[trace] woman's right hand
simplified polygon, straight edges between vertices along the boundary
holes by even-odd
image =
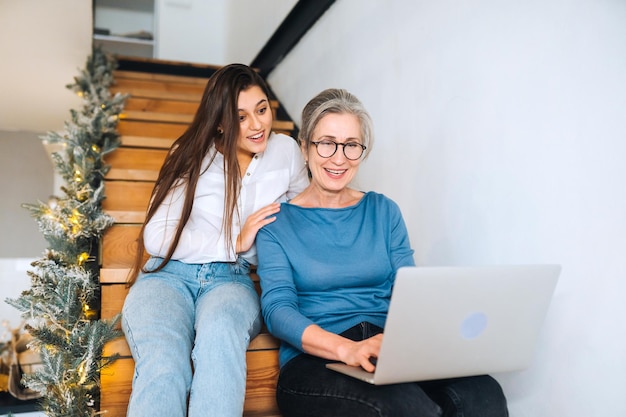
[[[273,215],[280,211],[280,203],[275,202],[264,207],[251,214],[246,220],[237,238],[236,247],[236,252],[239,253],[248,251],[254,243],[258,230],[264,226],[275,221],[275,217]]]
[[[346,343],[339,345],[337,352],[340,360],[345,363],[352,366],[360,366],[365,370],[369,372],[373,372],[375,368],[374,362],[378,356],[382,342],[383,334],[381,333],[361,341],[353,341],[346,338]]]
[[[327,331],[317,325],[313,324],[306,327],[302,335],[302,346],[304,351],[310,354],[334,361],[340,361],[352,366],[360,366],[368,372],[374,372],[375,366],[371,360],[377,358],[379,353],[383,335],[382,333],[361,341],[355,341]]]

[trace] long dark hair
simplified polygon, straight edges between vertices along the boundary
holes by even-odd
[[[225,201],[222,226],[229,252],[233,250],[232,243],[232,227],[234,217],[239,215],[236,209],[241,183],[241,178],[237,154],[237,147],[240,130],[238,110],[238,99],[240,92],[255,86],[260,87],[269,99],[269,89],[260,75],[248,66],[241,64],[231,64],[221,68],[210,77],[193,120],[188,128],[173,144],[158,175],[151,197],[149,209],[137,240],[137,251],[135,261],[129,275],[128,284],[133,285],[140,271],[147,272],[142,268],[145,257],[145,249],[143,234],[146,226],[173,187],[186,185],[185,198],[180,220],[176,232],[163,261],[153,272],[161,270],[172,257],[191,212],[198,178],[201,174],[203,160],[214,145],[224,155]]]

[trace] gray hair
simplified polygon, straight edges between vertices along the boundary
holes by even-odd
[[[303,148],[308,148],[313,139],[312,135],[317,125],[322,118],[328,114],[351,114],[356,116],[359,121],[363,143],[367,148],[364,153],[363,160],[367,157],[373,144],[373,124],[370,116],[358,98],[344,89],[339,89],[331,88],[321,92],[309,101],[304,108],[302,112],[301,126],[298,137],[298,140]]]

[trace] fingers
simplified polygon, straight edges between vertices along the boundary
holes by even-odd
[[[250,249],[253,244],[259,229],[268,224],[273,222],[276,218],[271,215],[275,214],[280,211],[280,203],[272,203],[251,214],[246,220],[240,232],[238,239],[239,245],[239,252],[244,252]]]
[[[350,346],[345,352],[346,354],[344,359],[342,359],[344,363],[354,366],[360,366],[368,372],[373,372],[375,369],[375,363],[379,353],[382,340],[382,334],[361,341],[355,342],[351,341]]]

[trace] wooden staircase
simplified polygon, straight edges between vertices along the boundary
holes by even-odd
[[[105,161],[112,166],[106,177],[104,210],[115,218],[115,224],[106,232],[102,242],[100,281],[101,285],[101,318],[111,318],[120,312],[128,290],[125,283],[129,269],[134,259],[136,240],[158,172],[172,143],[185,129],[192,119],[198,105],[208,78],[120,70],[114,73],[115,86],[110,91],[130,94],[117,129],[121,136],[122,146],[111,153]],[[278,375],[278,342],[270,335],[264,332],[252,340],[247,355],[248,372],[244,413],[245,417],[280,416],[275,401],[275,388]],[[105,357],[117,352],[122,356],[113,365],[103,370],[101,376],[101,410],[106,412],[106,417],[124,417],[131,391],[134,363],[124,337],[107,344],[105,348]],[[294,126],[292,122],[274,120],[273,131],[291,135]],[[272,109],[275,115],[279,103],[271,99]]]

